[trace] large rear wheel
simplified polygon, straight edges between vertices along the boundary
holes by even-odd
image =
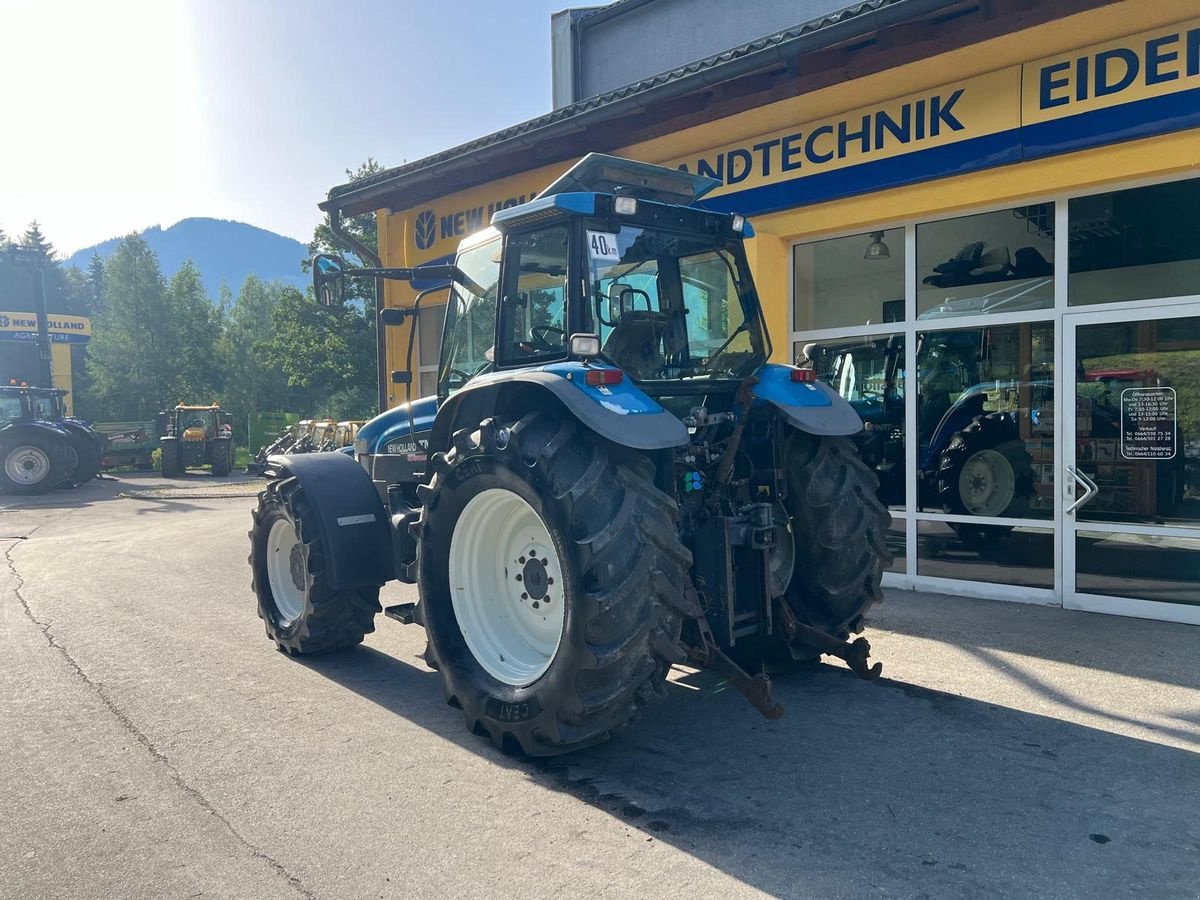
[[[862,630],[865,612],[882,598],[881,579],[892,558],[886,539],[891,517],[877,498],[878,481],[873,471],[861,461],[850,439],[839,437],[818,437],[794,430],[788,436],[785,453],[786,498],[783,505],[787,515],[790,546],[781,546],[772,565],[773,590],[783,591],[774,602],[785,603],[798,621],[842,639]],[[780,616],[776,617],[775,632],[767,638],[738,641],[731,655],[746,668],[779,671],[818,658],[819,650],[801,643],[786,641]]]
[[[223,438],[213,439],[211,451],[211,465],[213,475],[220,477],[227,476],[231,471],[233,464],[233,447],[231,441]]]
[[[40,494],[61,485],[69,474],[70,463],[66,449],[65,440],[19,428],[15,433],[0,438],[0,489],[7,493],[25,495]]]
[[[685,658],[679,640],[684,614],[691,611],[681,589],[691,557],[678,538],[675,503],[653,485],[651,463],[640,455],[607,444],[569,419],[533,412],[516,421],[485,420],[478,428],[457,433],[451,451],[433,456],[434,480],[419,491],[424,504],[417,528],[420,541],[420,616],[429,637],[428,661],[441,672],[446,700],[463,711],[468,729],[489,736],[499,747],[538,756],[565,752],[597,742],[637,716],[643,705],[662,694],[669,665]]]
[[[173,437],[165,437],[160,440],[161,468],[161,473],[164,478],[176,477],[184,473],[181,454],[182,450],[179,440]]]

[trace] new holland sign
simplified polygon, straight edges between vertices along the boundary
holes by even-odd
[[[91,321],[85,317],[55,314],[49,314],[48,319],[49,336],[52,343],[87,343],[91,336]],[[37,340],[38,326],[36,317],[32,312],[0,312],[0,341],[12,341],[33,342]]]

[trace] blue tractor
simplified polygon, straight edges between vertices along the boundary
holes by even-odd
[[[922,333],[917,341],[915,378],[910,381],[917,390],[917,507],[961,516],[1014,517],[1027,516],[1035,494],[1034,465],[1020,432],[1020,416],[1038,416],[1016,405],[1017,383],[990,378],[990,332],[985,328]],[[895,337],[807,345],[807,364],[858,412],[866,426],[854,439],[861,458],[874,470],[879,480],[879,498],[886,506],[905,504],[905,446],[904,355],[902,343]],[[957,522],[951,524],[965,545],[978,547],[1012,529],[1005,525]],[[1053,387],[1051,381],[1022,382],[1031,396],[1049,406]]]
[[[72,487],[85,483],[98,475],[105,446],[105,439],[82,420],[67,415],[65,407],[66,390],[15,384],[0,387],[0,491],[12,494],[39,494],[58,487]]]
[[[335,256],[314,259],[314,287],[320,303],[339,305],[346,276],[405,279],[422,288],[412,310],[384,309],[384,327],[414,314],[426,297],[448,295],[436,394],[387,411],[360,428],[353,452],[271,457],[250,534],[254,593],[268,636],[283,652],[305,654],[351,646],[372,630],[381,586],[393,578],[419,586],[419,603],[388,608],[388,616],[425,627],[427,663],[440,672],[445,700],[462,711],[467,727],[505,748],[540,756],[570,751],[602,740],[664,693],[667,671],[676,663],[717,669],[768,718],[780,715],[767,672],[826,654],[839,656],[864,678],[879,675],[865,639],[849,640],[880,593],[889,515],[876,497],[876,479],[849,440],[863,425],[854,408],[808,371],[767,362],[771,349],[742,243],[752,232],[744,217],[707,211],[695,202],[717,182],[683,172],[591,153],[531,202],[497,212],[489,228],[463,241],[452,265],[350,270]],[[411,386],[411,372],[395,371],[392,382]]]

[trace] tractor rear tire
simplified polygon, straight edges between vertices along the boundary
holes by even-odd
[[[877,497],[878,481],[874,472],[860,459],[851,440],[841,437],[818,437],[794,430],[788,438],[785,454],[786,495],[785,503],[794,549],[793,573],[778,603],[786,603],[797,620],[841,639],[862,630],[865,612],[882,599],[881,578],[893,557],[886,540],[891,517]],[[750,672],[761,668],[770,671],[784,671],[817,659],[821,652],[807,645],[786,641],[780,615],[776,615],[774,632],[770,637],[739,641],[732,649],[731,656]]]
[[[214,476],[223,477],[228,475],[232,469],[233,459],[233,449],[231,441],[227,439],[216,439],[212,442],[211,457],[211,468]]]
[[[18,429],[0,437],[0,492],[17,495],[32,495],[44,493],[61,485],[67,477],[69,469],[69,459],[65,442],[52,435]]]
[[[183,468],[181,455],[182,449],[177,438],[165,437],[160,440],[161,465],[160,470],[163,478],[177,477],[183,474]]]
[[[259,503],[252,515],[250,564],[259,617],[264,620],[267,637],[282,651],[293,656],[331,651],[360,644],[366,634],[374,631],[374,616],[380,611],[379,586],[335,589],[329,584],[322,546],[321,523],[294,477],[271,482],[259,496]]]
[[[700,613],[682,592],[692,556],[679,540],[676,503],[653,484],[653,465],[644,456],[604,442],[569,418],[536,411],[515,421],[490,419],[454,434],[452,450],[432,456],[433,482],[417,489],[424,507],[414,529],[420,543],[418,616],[428,636],[427,662],[441,673],[445,701],[462,710],[468,730],[489,737],[501,749],[540,757],[573,751],[605,740],[613,730],[634,720],[646,704],[665,695],[665,679],[671,664],[686,658],[679,641],[684,617]]]
[[[70,475],[70,481],[75,485],[81,485],[93,479],[99,474],[102,457],[102,448],[96,433],[77,424],[67,423],[65,427],[69,441],[77,456],[77,463],[74,470]]]

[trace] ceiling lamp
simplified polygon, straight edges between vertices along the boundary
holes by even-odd
[[[871,242],[868,246],[864,254],[864,259],[869,260],[876,260],[887,259],[891,257],[890,251],[887,245],[883,240],[884,232],[878,231],[870,234]]]

